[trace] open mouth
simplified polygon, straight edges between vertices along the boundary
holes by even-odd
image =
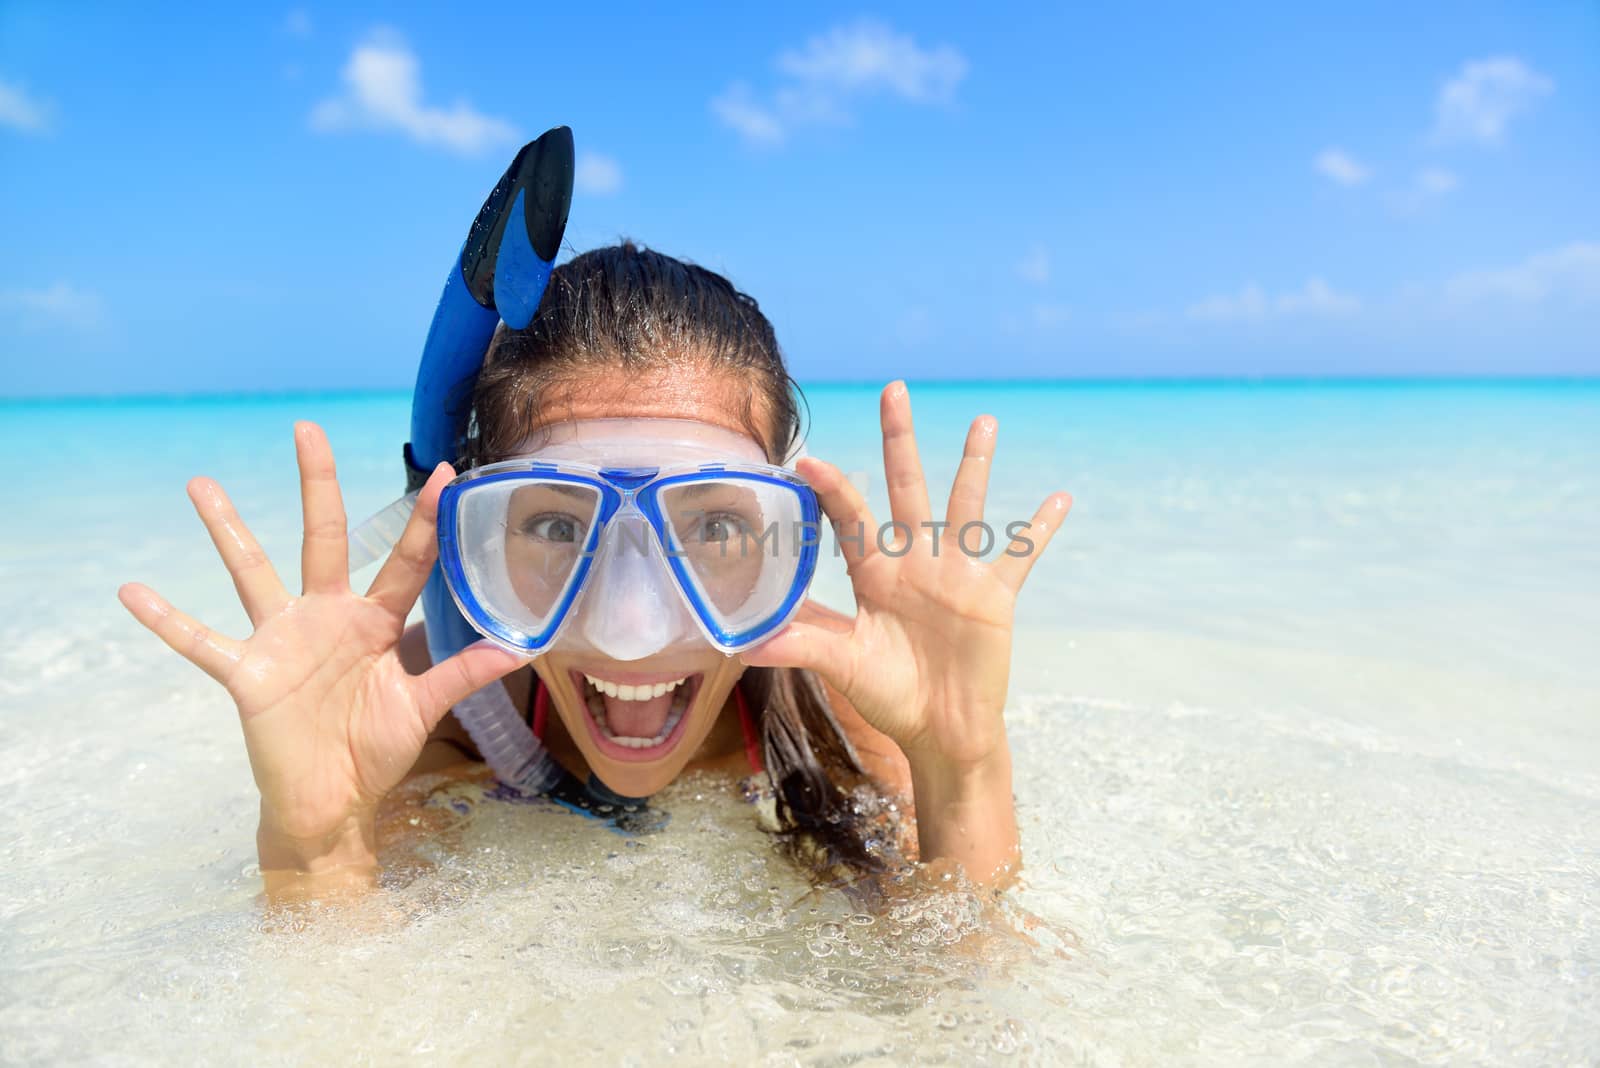
[[[696,673],[675,678],[633,679],[625,682],[574,670],[570,672],[574,687],[584,701],[591,736],[597,746],[606,756],[619,761],[642,762],[657,759],[671,750],[683,734],[687,712],[703,680],[703,673]]]

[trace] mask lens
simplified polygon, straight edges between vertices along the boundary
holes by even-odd
[[[802,498],[794,487],[761,479],[729,477],[677,483],[664,488],[660,496],[662,510],[675,542],[672,548],[690,576],[696,598],[722,631],[740,633],[760,625],[782,611],[795,584],[805,544],[815,544],[816,532],[805,527]]]
[[[537,638],[559,620],[583,561],[600,502],[599,490],[584,484],[558,480],[505,479],[487,482],[463,495],[458,507],[458,536],[467,584],[482,607],[503,624]]]

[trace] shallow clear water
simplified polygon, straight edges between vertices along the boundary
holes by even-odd
[[[630,840],[559,810],[484,800],[474,784],[420,783],[406,810],[449,829],[394,844],[387,893],[358,911],[289,927],[261,911],[253,851],[254,794],[230,702],[123,614],[114,587],[139,578],[215,625],[242,632],[243,616],[181,489],[195,472],[220,477],[289,578],[298,552],[290,423],[299,416],[323,421],[339,453],[351,513],[366,514],[393,496],[405,397],[0,406],[0,448],[17,460],[0,562],[0,1060],[332,1060],[592,1057],[613,1063],[1286,1063],[1592,1063],[1600,1059],[1600,582],[1600,389],[1593,386],[990,386],[913,389],[931,482],[947,487],[968,417],[987,409],[1003,422],[990,517],[1024,518],[1050,489],[1071,489],[1076,510],[1023,593],[1009,715],[1027,878],[996,907],[954,885],[918,889],[875,913],[837,892],[812,892],[757,829],[734,784],[706,779],[678,783],[661,801],[673,816],[664,834]],[[872,391],[814,388],[812,452],[865,472],[877,463]],[[848,608],[841,569],[828,570],[816,591]]]

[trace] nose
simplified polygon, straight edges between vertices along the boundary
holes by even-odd
[[[585,593],[580,632],[585,641],[604,656],[621,661],[641,660],[694,633],[694,626],[667,571],[667,566],[651,531],[641,516],[625,515],[615,519],[605,534],[605,543],[597,555],[592,587]]]

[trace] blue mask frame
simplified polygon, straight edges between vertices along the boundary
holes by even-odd
[[[451,481],[441,493],[438,511],[439,560],[450,592],[462,614],[475,630],[509,651],[537,656],[556,642],[590,576],[600,543],[611,521],[630,504],[644,518],[666,560],[674,584],[709,644],[731,655],[765,641],[783,627],[797,611],[814,576],[819,553],[821,512],[815,493],[803,480],[787,469],[754,464],[716,463],[676,467],[599,467],[566,461],[511,460],[471,470]],[[543,629],[533,634],[506,626],[475,594],[468,580],[459,537],[458,518],[463,496],[487,485],[508,481],[567,482],[593,489],[600,496],[595,517],[588,530],[578,564]],[[698,590],[659,498],[663,491],[688,482],[750,481],[784,489],[798,498],[800,521],[817,536],[801,540],[793,579],[782,603],[755,623],[736,631],[724,627]]]

